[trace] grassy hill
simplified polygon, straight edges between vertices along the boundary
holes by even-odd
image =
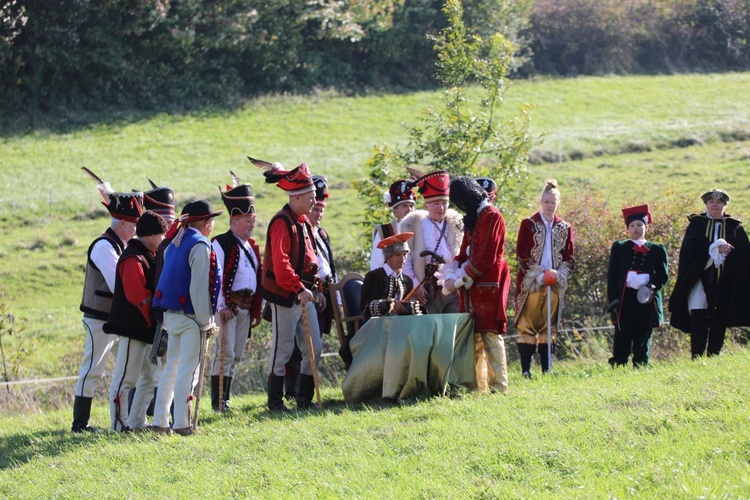
[[[84,164],[110,182],[116,190],[147,189],[148,179],[175,188],[179,205],[192,198],[207,197],[219,206],[219,187],[230,181],[229,169],[255,186],[259,219],[256,235],[262,242],[266,223],[283,202],[283,194],[275,187],[262,184],[261,172],[245,159],[247,154],[293,166],[305,160],[314,172],[326,174],[334,187],[323,225],[331,232],[336,254],[354,256],[362,208],[350,182],[365,175],[363,166],[375,144],[398,144],[405,140],[402,123],[415,124],[424,109],[437,103],[436,93],[424,92],[400,95],[272,97],[256,100],[235,111],[117,121],[102,117],[103,125],[57,133],[40,130],[31,135],[0,137],[0,231],[0,291],[12,298],[11,310],[19,318],[27,318],[25,333],[3,338],[12,378],[51,377],[76,373],[83,344],[78,310],[86,251],[91,240],[103,231],[108,221],[93,182],[79,170]],[[543,178],[557,177],[564,195],[560,213],[565,217],[565,197],[585,197],[591,189],[602,190],[616,211],[625,200],[654,201],[667,189],[694,194],[698,210],[700,193],[711,186],[723,186],[733,194],[732,213],[741,217],[750,213],[750,200],[741,194],[750,186],[750,73],[714,75],[642,76],[520,81],[510,83],[503,114],[513,117],[523,102],[535,104],[531,113],[533,134],[545,137],[533,153],[532,175],[540,188]],[[522,215],[536,208],[538,188],[528,193],[528,205],[517,209]],[[217,223],[217,232],[229,225],[225,215]],[[517,220],[509,218],[509,234],[516,232]],[[263,345],[254,346],[262,359]]]
[[[190,438],[132,434],[75,435],[68,432],[69,410],[0,418],[0,498],[341,498],[526,498],[539,495],[549,498],[745,498],[750,490],[750,386],[745,375],[750,356],[745,349],[711,359],[660,363],[646,370],[611,369],[595,364],[558,365],[555,374],[526,381],[513,373],[509,395],[470,395],[460,399],[437,398],[398,405],[379,403],[349,406],[342,402],[340,390],[324,390],[324,412],[308,411],[286,418],[266,413],[262,396],[237,397],[237,411],[224,418],[204,411],[199,434]],[[101,423],[107,420],[105,408],[97,408],[93,417]]]

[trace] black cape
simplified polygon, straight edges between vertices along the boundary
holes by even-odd
[[[750,288],[747,287],[750,267],[750,243],[741,222],[729,216],[725,216],[724,240],[735,247],[717,271],[717,280],[713,291],[707,290],[707,294],[715,294],[714,313],[719,316],[727,327],[750,325]],[[689,223],[680,250],[677,280],[669,301],[669,309],[671,313],[670,325],[689,334],[691,325],[691,318],[688,308],[688,299],[693,286],[700,280],[709,257],[709,248],[713,240],[713,220],[703,213],[688,216]]]

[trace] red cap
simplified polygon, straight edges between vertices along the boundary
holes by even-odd
[[[626,226],[627,226],[632,222],[636,220],[643,220],[647,225],[652,223],[652,219],[648,204],[644,204],[646,205],[641,205],[622,209],[622,211]]]
[[[448,172],[444,171],[436,171],[427,174],[415,180],[419,192],[423,197],[425,202],[443,200],[448,201],[450,190],[450,176]]]

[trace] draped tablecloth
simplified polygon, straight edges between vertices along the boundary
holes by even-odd
[[[476,378],[474,368],[474,324],[472,315],[465,313],[415,316],[383,316],[369,319],[349,342],[354,359],[342,384],[343,398],[348,402],[357,402],[380,398],[401,399],[419,396],[444,394],[448,386],[459,386],[471,389],[476,387]]]

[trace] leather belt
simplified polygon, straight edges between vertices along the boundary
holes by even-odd
[[[229,298],[230,302],[234,305],[241,309],[246,310],[251,309],[253,300],[253,291],[248,288],[247,289],[237,290],[230,291]]]

